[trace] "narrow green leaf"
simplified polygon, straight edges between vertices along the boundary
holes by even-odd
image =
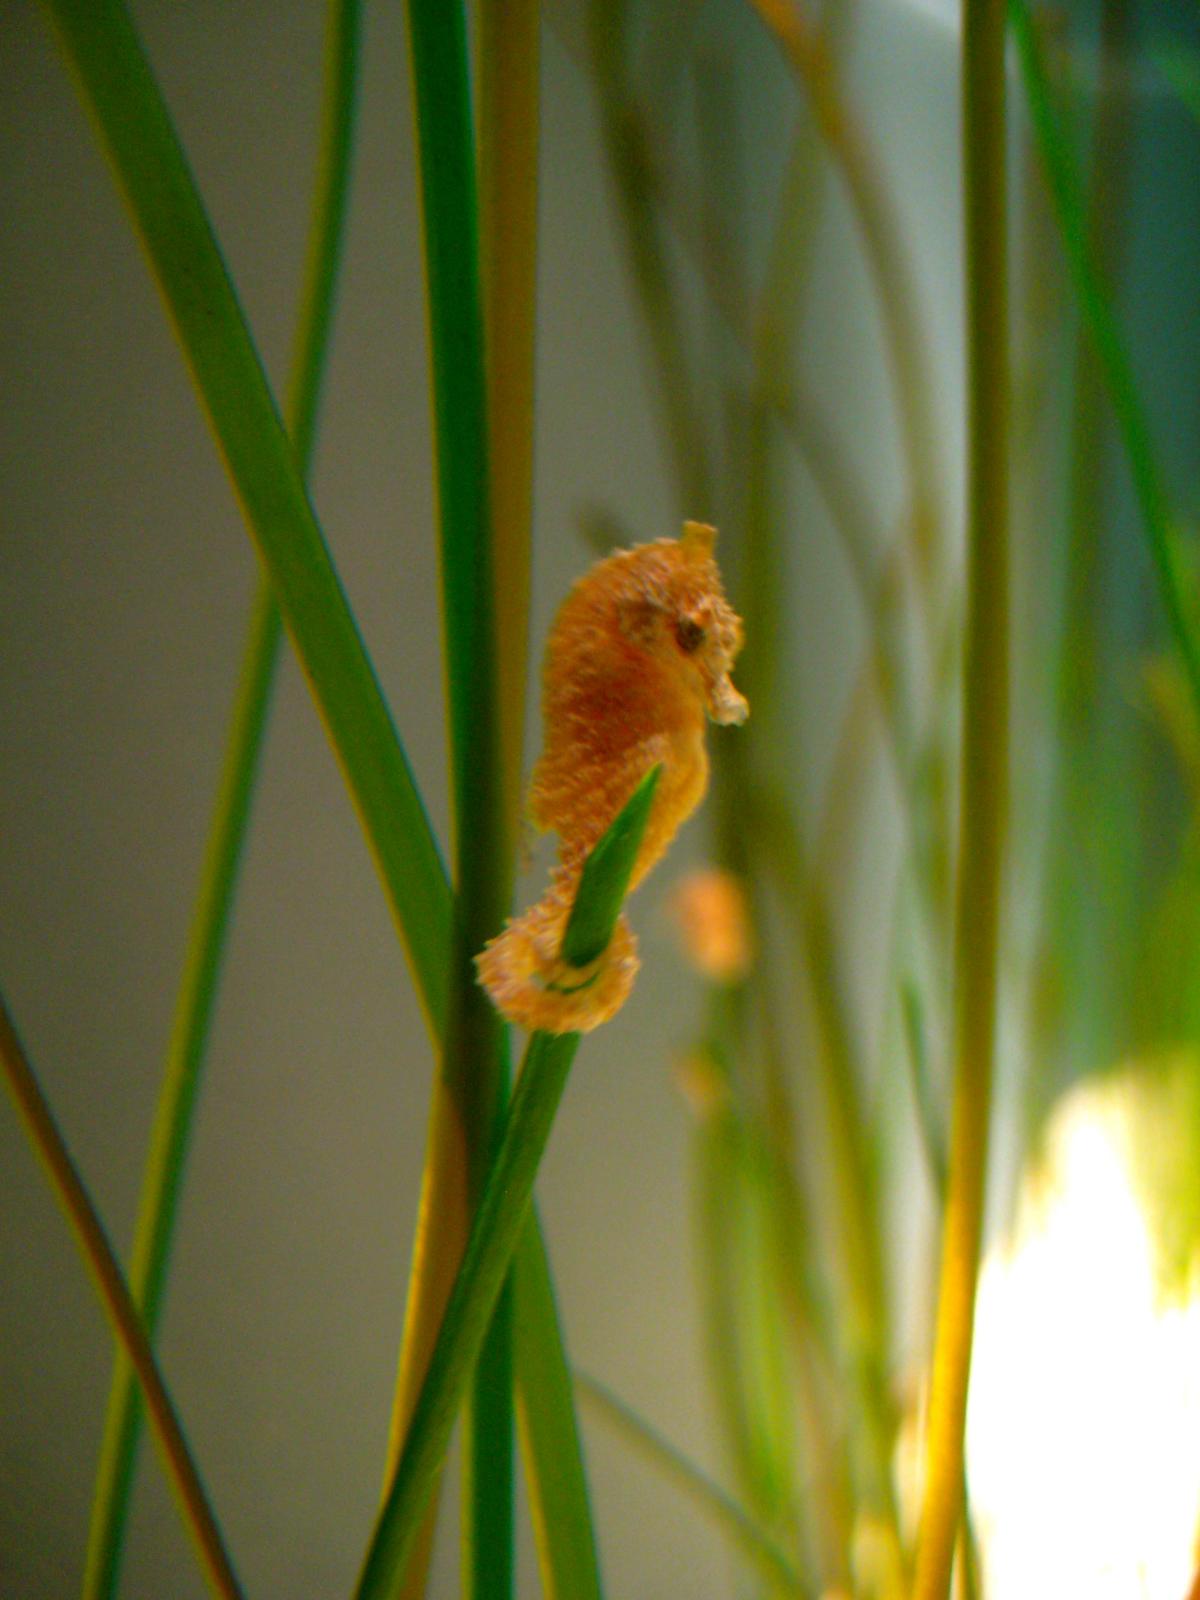
[[[445,661],[449,692],[455,919],[446,1044],[441,1069],[451,1090],[466,1144],[469,1193],[478,1193],[492,1144],[492,1129],[509,1085],[507,1031],[476,981],[473,956],[499,931],[508,906],[512,849],[508,839],[500,758],[492,539],[489,502],[488,434],[476,171],[464,6],[457,0],[409,0],[408,17],[417,118],[433,380]],[[479,1600],[509,1600],[513,1570],[513,1447],[510,1298],[502,1296],[476,1372],[464,1454],[464,1594]]]
[[[654,199],[656,161],[645,119],[630,86],[631,10],[628,0],[589,0],[588,17],[591,70],[599,105],[601,133],[612,177],[629,268],[643,313],[658,386],[663,428],[667,438],[678,505],[683,518],[713,515],[714,495],[705,434],[681,310],[683,299]]]
[[[122,0],[45,0],[133,215],[289,630],[343,767],[381,873],[425,1009],[435,1032],[444,1024],[451,909],[437,845],[404,752],[306,493],[296,461],[172,122]]]
[[[282,633],[280,615],[268,581],[260,579],[250,622],[224,768],[211,829],[141,1195],[130,1270],[131,1289],[151,1339],[155,1335],[165,1289],[194,1112],[210,1030]],[[361,0],[331,0],[327,41],[326,95],[319,179],[316,192],[308,277],[299,322],[290,412],[291,432],[300,472],[308,472],[314,444],[318,403],[327,354],[345,218],[357,88]],[[131,1364],[118,1347],[97,1472],[83,1590],[85,1600],[116,1595],[142,1418],[140,1393]]]
[[[518,1408],[542,1584],[547,1600],[601,1600],[602,1588],[570,1370],[565,1359],[556,1303],[536,1214],[531,1212],[514,1259],[513,1278],[516,1287],[514,1339]]]
[[[439,1042],[445,1031],[452,907],[445,871],[417,790],[302,485],[256,353],[177,138],[124,6],[117,0],[45,0],[132,212],[262,556],[350,785],[411,962],[432,1035]]]
[[[768,1583],[796,1596],[802,1593],[801,1580],[793,1564],[771,1535],[718,1484],[601,1381],[576,1369],[575,1382],[581,1393],[606,1420],[654,1466],[677,1485],[710,1521],[732,1540]]]
[[[656,766],[643,778],[620,813],[587,858],[563,938],[562,958],[574,967],[586,967],[606,949],[628,890],[629,879],[645,827],[661,769]]]
[[[0,994],[0,1065],[33,1146],[71,1224],[113,1327],[138,1375],[147,1400],[169,1480],[197,1549],[211,1590],[225,1600],[241,1600],[242,1592],[214,1515],[148,1337],[102,1223],[73,1160]]]
[[[1152,49],[1150,55],[1181,101],[1196,120],[1200,122],[1200,52],[1176,43],[1164,44]]]
[[[229,742],[209,840],[143,1181],[130,1265],[130,1288],[151,1340],[156,1335],[164,1297],[191,1133],[220,977],[220,971],[281,635],[279,612],[265,583],[256,597]],[[140,1392],[129,1357],[117,1350],[94,1491],[83,1590],[84,1600],[116,1596],[143,1416]]]
[[[379,1518],[356,1593],[359,1600],[394,1600],[444,1456],[456,1415],[478,1357],[498,1297],[528,1213],[535,1177],[580,1039],[577,1033],[554,1035],[539,1032],[532,1035],[435,1347],[412,1417],[399,1464]],[[586,862],[570,918],[602,941],[598,949],[589,941],[590,961],[601,953],[611,937],[646,824],[660,769],[651,770]],[[592,902],[607,906],[607,927],[601,927]]]
[[[1150,548],[1167,617],[1195,703],[1200,711],[1200,644],[1173,554],[1171,519],[1164,480],[1130,361],[1112,303],[1089,249],[1087,218],[1081,181],[1062,122],[1053,100],[1035,29],[1025,0],[1008,0],[1008,21],[1016,43],[1029,113],[1056,211],[1080,310],[1094,344],[1129,464],[1135,495]]]

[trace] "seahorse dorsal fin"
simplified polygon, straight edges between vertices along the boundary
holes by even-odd
[[[681,542],[689,554],[702,555],[711,555],[714,549],[717,536],[717,529],[711,525],[694,521],[684,521]]]

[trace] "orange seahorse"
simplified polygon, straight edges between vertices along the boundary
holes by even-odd
[[[480,980],[502,1015],[529,1028],[553,1032],[588,1031],[611,1017],[625,1001],[638,967],[635,938],[623,914],[606,951],[590,969],[570,968],[559,959],[559,947],[584,861],[650,768],[659,763],[662,769],[630,884],[631,890],[664,853],[678,828],[701,802],[709,778],[704,715],[719,723],[741,723],[748,714],[747,702],[730,681],[730,670],[742,643],[742,624],[725,597],[713,551],[716,530],[688,521],[680,539],[664,539],[616,553],[597,564],[575,584],[558,612],[547,643],[543,672],[544,749],[532,775],[528,809],[536,827],[559,834],[559,859],[546,894],[487,945],[476,961]]]

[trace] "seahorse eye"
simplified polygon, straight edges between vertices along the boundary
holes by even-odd
[[[705,631],[702,626],[689,617],[683,617],[676,623],[675,632],[677,642],[682,650],[688,654],[694,653],[704,641]]]

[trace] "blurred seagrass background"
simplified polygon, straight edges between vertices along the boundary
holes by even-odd
[[[554,606],[596,554],[708,519],[748,641],[737,677],[754,711],[745,730],[713,730],[710,798],[632,908],[645,964],[627,1008],[585,1044],[539,1177],[538,1192],[570,1358],[724,1485],[795,1564],[804,1594],[898,1595],[912,1538],[911,1445],[929,1352],[950,1059],[966,437],[958,25],[949,0],[847,0],[757,9],[805,21],[791,57],[751,3],[549,0],[542,21],[530,763],[538,747],[536,664]],[[1001,1237],[1055,1101],[1082,1079],[1122,1075],[1154,1101],[1141,1166],[1170,1173],[1148,1205],[1174,1293],[1195,1282],[1200,1218],[1200,709],[1178,641],[1200,629],[1200,27],[1193,5],[1079,0],[1034,10],[1037,48],[1078,197],[1081,257],[1130,357],[1124,402],[1095,346],[1017,53],[1010,53],[1012,764],[989,1241]],[[239,511],[112,180],[43,14],[16,0],[0,16],[0,980],[119,1253],[127,1250],[256,573]],[[158,1348],[249,1594],[313,1597],[349,1591],[377,1510],[435,1061],[375,871],[304,681],[285,648],[202,1088]],[[425,289],[409,56],[401,6],[366,5],[350,217],[311,489],[316,509],[444,849],[449,808]],[[283,392],[301,287],[319,135],[324,16],[320,5],[147,3],[132,7],[271,379]],[[111,1334],[15,1117],[0,1118],[0,1594],[20,1600],[78,1594],[111,1365]],[[614,1596],[780,1594],[675,1487],[588,1383],[581,1410],[605,1588]],[[121,1592],[183,1599],[206,1592],[155,1457],[142,1447]],[[681,897],[726,936],[736,915],[704,872],[732,872],[752,931],[728,962],[679,935]],[[449,1473],[429,1593],[456,1592],[458,1487]],[[518,1594],[541,1593],[523,1490],[518,1492]],[[537,891],[549,851],[527,839],[515,903]],[[1184,602],[1174,634],[1162,605],[1164,561]]]

